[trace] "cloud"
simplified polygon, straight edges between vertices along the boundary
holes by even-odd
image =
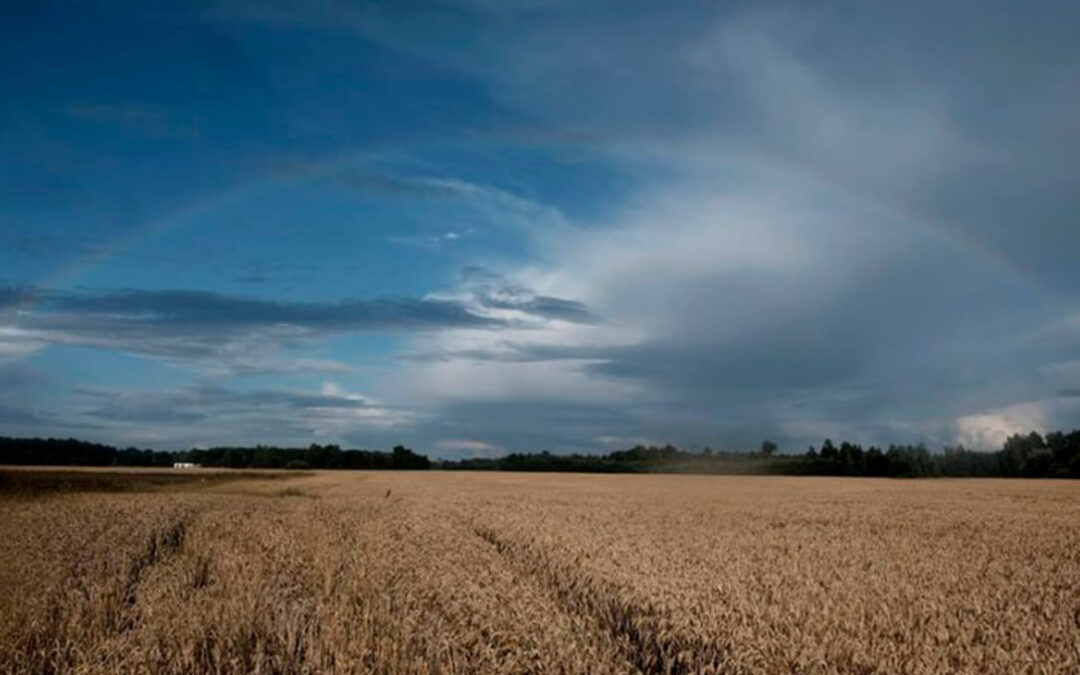
[[[64,426],[63,421],[50,414],[22,406],[10,405],[0,402],[0,424],[7,426],[39,426],[43,425],[54,426]]]
[[[445,439],[436,441],[433,445],[436,449],[442,452],[460,456],[487,457],[496,457],[505,454],[505,450],[500,446],[477,440],[457,439]]]
[[[458,415],[460,402],[533,401],[533,411],[561,400],[615,406],[627,411],[615,425],[585,428],[581,439],[631,433],[695,444],[754,443],[756,435],[787,433],[784,441],[806,440],[807,434],[847,429],[856,438],[888,441],[938,431],[931,412],[903,407],[911,379],[939,367],[960,368],[948,344],[969,347],[984,321],[979,315],[1009,294],[993,284],[960,289],[983,271],[963,260],[897,284],[913,259],[933,244],[917,233],[861,231],[858,216],[837,208],[824,213],[794,186],[784,186],[787,203],[776,207],[768,190],[729,200],[687,191],[600,228],[582,229],[556,242],[543,240],[556,264],[519,269],[514,280],[466,282],[512,289],[516,283],[562,296],[583,297],[601,321],[546,325],[530,331],[450,329],[417,339],[402,381],[413,384],[412,400],[451,402],[444,414]],[[858,241],[861,257],[838,267],[829,253],[844,246]],[[502,432],[513,423],[539,428],[527,418],[493,418]],[[949,323],[959,306],[967,311],[967,324]],[[954,288],[955,297],[934,296],[940,287]],[[943,400],[956,393],[943,384],[938,391]],[[932,367],[918,357],[942,358]],[[882,380],[876,388],[863,386],[869,380]]]
[[[21,358],[12,358],[0,351],[0,429],[9,434],[38,433],[43,429],[70,434],[81,425],[75,425],[56,405],[56,400],[48,395],[50,387],[55,382],[55,378],[23,362]]]
[[[435,235],[391,236],[386,239],[390,243],[408,246],[416,246],[430,249],[434,249],[458,241],[463,237],[459,232],[449,231],[441,234]],[[476,230],[470,229],[469,234],[474,233]]]
[[[4,312],[12,310],[33,302],[44,296],[43,292],[28,285],[0,285],[0,312]]]
[[[1076,341],[1035,335],[1070,313],[1069,303],[1015,263],[992,230],[984,236],[964,217],[971,209],[942,194],[942,184],[987,185],[983,195],[968,193],[975,204],[1009,188],[990,161],[999,139],[976,134],[959,111],[970,103],[953,87],[907,68],[869,42],[845,34],[844,49],[879,59],[874,77],[827,56],[826,36],[841,31],[812,12],[764,12],[719,17],[637,14],[561,27],[559,53],[537,48],[544,32],[515,24],[491,70],[479,69],[503,104],[533,113],[540,123],[573,128],[602,123],[619,138],[603,148],[611,161],[652,170],[639,189],[589,222],[531,231],[532,262],[500,266],[496,287],[527,286],[538,297],[574,298],[602,321],[546,324],[536,330],[487,332],[454,328],[413,338],[401,361],[407,394],[460,421],[459,434],[483,434],[509,447],[543,438],[566,449],[604,436],[661,438],[688,444],[755,444],[765,434],[793,447],[842,435],[866,442],[917,441],[952,443],[960,419],[965,437],[989,444],[1029,409],[1009,407],[1046,391],[1042,365],[1077,358]],[[552,424],[548,414],[564,402],[596,404],[573,425]],[[1072,413],[1040,405],[1046,423],[1076,423]],[[858,18],[871,24],[884,19],[871,13]],[[1063,225],[1032,223],[1041,232]]]
[[[81,387],[74,390],[80,417],[110,429],[110,433],[126,438],[169,439],[180,444],[241,442],[248,445],[257,442],[309,442],[313,439],[340,439],[349,435],[395,433],[410,426],[415,418],[410,412],[386,405],[373,398],[345,390],[334,383],[326,382],[319,391],[296,389],[256,389],[242,390],[205,383],[165,390],[126,389],[99,387]],[[154,437],[140,436],[143,430]]]
[[[994,411],[964,416],[956,419],[956,441],[970,449],[981,450],[999,450],[1007,438],[1016,434],[1025,434],[1033,431],[1046,433],[1048,418],[1046,412],[1038,402],[1025,402]]]
[[[602,399],[565,401],[528,399],[504,396],[481,400],[465,398],[451,402],[435,411],[425,407],[427,412],[412,429],[411,446],[426,450],[436,457],[457,457],[474,456],[479,453],[470,448],[459,449],[443,447],[438,442],[448,440],[478,440],[509,452],[517,451],[592,452],[612,449],[593,438],[596,429],[608,430],[610,435],[625,431],[628,438],[646,438],[640,427],[649,425],[646,420],[642,425],[636,409],[612,406]]]
[[[363,330],[421,330],[450,326],[481,326],[490,322],[470,313],[459,304],[438,300],[410,298],[381,298],[369,300],[344,300],[336,302],[294,302],[225,295],[206,291],[176,290],[150,291],[126,290],[97,294],[62,292],[42,292],[33,298],[41,304],[40,324],[65,326],[64,316],[74,315],[95,317],[106,324],[175,329],[179,327],[207,327],[221,330],[242,329],[253,326],[285,326],[336,331]]]
[[[478,190],[466,183],[428,178],[407,177],[381,173],[360,173],[344,173],[336,178],[341,185],[364,192],[392,196],[411,198],[461,199],[471,196]]]
[[[517,325],[526,326],[552,320],[583,321],[588,319],[588,309],[572,301],[533,295],[521,287],[494,297],[477,294],[454,297],[384,298],[330,302],[283,301],[188,290],[85,292],[61,291],[24,286],[0,288],[0,357],[18,358],[49,344],[83,345],[202,365],[207,368],[243,373],[304,370],[348,372],[348,364],[305,357],[284,358],[281,349],[298,349],[314,340],[345,334],[379,332],[401,333],[438,331],[453,327],[489,330]]]
[[[484,299],[485,306],[494,309],[512,310],[530,315],[579,323],[589,323],[597,319],[584,303],[545,295],[536,295],[524,298],[519,294],[500,294],[490,295]]]
[[[663,444],[649,438],[602,435],[591,439],[601,446],[624,449],[639,445],[644,446],[657,446]]]

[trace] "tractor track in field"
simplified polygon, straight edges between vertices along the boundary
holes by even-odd
[[[515,541],[486,526],[472,525],[474,534],[488,543],[519,573],[537,582],[551,593],[565,611],[590,619],[609,633],[630,664],[640,672],[650,674],[681,675],[693,673],[737,673],[741,672],[722,651],[712,644],[678,632],[667,618],[657,609],[635,603],[624,598],[613,584],[604,584],[588,578],[578,569],[554,560],[541,549]]]

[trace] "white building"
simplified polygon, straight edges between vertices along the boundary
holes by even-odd
[[[186,469],[197,468],[201,465],[195,463],[187,462],[176,462],[173,464],[173,468],[180,469]]]

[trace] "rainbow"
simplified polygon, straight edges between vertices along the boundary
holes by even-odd
[[[818,169],[789,162],[780,163],[758,158],[755,163],[831,193],[850,203],[859,205],[891,222],[908,228],[996,271],[1018,287],[1033,291],[1040,297],[1069,302],[1060,293],[1048,286],[980,239],[946,223],[907,211],[863,190],[856,189],[834,176],[827,176]],[[81,278],[121,254],[134,249],[155,238],[196,222],[200,218],[225,207],[241,203],[258,196],[276,183],[276,177],[272,176],[247,183],[178,209],[161,218],[152,220],[121,235],[111,242],[76,259],[42,280],[38,288],[48,291],[72,286]],[[328,175],[343,166],[357,161],[355,154],[324,162],[311,164],[288,172],[289,180],[307,180]],[[28,299],[13,309],[17,311],[31,311],[36,300],[32,293]]]

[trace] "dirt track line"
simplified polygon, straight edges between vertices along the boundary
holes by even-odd
[[[129,567],[123,595],[125,604],[130,607],[135,604],[137,587],[145,570],[152,566],[165,561],[174,554],[182,545],[186,535],[188,516],[173,523],[170,527],[152,533],[142,554],[131,560]]]
[[[486,541],[518,569],[537,579],[552,592],[566,611],[581,615],[586,614],[598,622],[622,648],[628,661],[643,673],[673,675],[696,673],[735,673],[742,672],[716,646],[690,636],[679,634],[660,612],[652,608],[638,605],[622,598],[616,587],[610,584],[597,584],[593,579],[581,584],[581,571],[553,561],[544,551],[513,541],[486,527],[473,526],[474,533]]]
[[[126,578],[121,591],[122,602],[120,615],[114,618],[115,632],[122,633],[132,629],[135,624],[135,616],[132,610],[137,602],[138,586],[146,570],[171,558],[182,546],[186,536],[188,523],[193,514],[187,514],[168,527],[154,532],[149,537],[142,553],[130,561]]]

